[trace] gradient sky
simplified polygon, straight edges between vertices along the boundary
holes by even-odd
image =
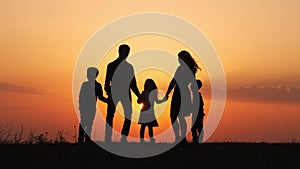
[[[228,95],[223,117],[215,133],[210,140],[215,141],[266,141],[271,142],[300,140],[300,128],[298,124],[300,120],[300,51],[299,47],[300,41],[300,2],[296,0],[254,0],[242,1],[238,0],[220,1],[215,0],[209,1],[187,0],[179,2],[169,1],[139,1],[135,0],[119,2],[120,1],[93,1],[85,2],[77,0],[68,0],[64,1],[52,0],[39,1],[35,0],[21,1],[9,0],[1,0],[0,5],[1,28],[0,33],[0,70],[0,124],[8,123],[16,129],[22,122],[25,129],[38,133],[45,131],[55,134],[56,130],[64,130],[70,137],[74,135],[74,125],[78,124],[72,101],[72,77],[75,64],[80,51],[90,36],[100,28],[114,20],[131,14],[143,12],[162,12],[178,16],[193,24],[205,33],[215,47],[224,66],[228,87]],[[209,80],[204,77],[208,74],[204,71],[197,75],[204,78],[205,84],[203,90],[204,99],[209,103]],[[99,66],[100,72],[105,73],[105,66]],[[105,109],[106,105],[99,103],[100,109]],[[162,88],[164,89],[167,84],[163,84]],[[100,76],[98,81],[103,82]]]

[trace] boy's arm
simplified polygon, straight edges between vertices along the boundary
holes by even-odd
[[[79,101],[79,107],[80,105],[80,104],[83,99],[83,90],[84,82],[81,86],[79,94],[78,103]]]
[[[205,115],[204,110],[204,103],[203,98],[201,94],[202,93],[199,93],[200,97],[201,110],[203,115]]]

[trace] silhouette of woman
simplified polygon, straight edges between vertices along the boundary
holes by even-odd
[[[166,95],[166,99],[174,87],[174,92],[172,98],[171,104],[170,115],[171,121],[173,125],[173,129],[175,136],[175,142],[183,138],[182,142],[186,142],[185,135],[186,137],[187,125],[185,119],[185,117],[189,116],[192,111],[194,111],[190,109],[192,108],[191,91],[195,93],[199,91],[194,87],[197,85],[192,85],[191,84],[195,79],[195,75],[198,69],[201,70],[198,65],[192,57],[189,52],[184,50],[178,53],[178,61],[180,65],[177,69],[173,78],[170,83]],[[181,131],[181,136],[180,138],[179,131]],[[191,87],[191,90],[189,89],[189,84]]]

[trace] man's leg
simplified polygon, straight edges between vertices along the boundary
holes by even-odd
[[[113,99],[109,99],[109,102],[107,108],[106,124],[105,131],[105,141],[111,142],[112,136],[112,134],[113,120],[116,108],[112,100]]]
[[[124,139],[128,136],[130,129],[131,122],[132,110],[132,104],[130,100],[131,99],[127,99],[121,102],[123,107],[124,113],[124,117],[125,115],[122,131],[122,140],[125,141],[127,141]]]

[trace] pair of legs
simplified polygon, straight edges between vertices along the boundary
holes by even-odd
[[[170,115],[172,126],[174,132],[175,138],[175,142],[179,141],[182,137],[184,142],[186,141],[185,137],[186,137],[187,128],[187,124],[185,118],[183,114],[185,112],[181,112],[180,114],[181,106],[181,97],[179,92],[177,91],[178,89],[174,91],[174,92],[171,103]],[[176,91],[178,92],[175,92]]]
[[[155,141],[153,137],[153,127],[145,124],[142,124],[140,130],[140,134],[141,142],[144,142],[144,138],[145,128],[148,127],[149,136],[152,143],[153,142]]]
[[[116,102],[115,103],[121,102],[124,112],[124,121],[123,125],[122,132],[121,131],[123,141],[126,141],[124,136],[128,136],[131,124],[132,106],[131,101],[126,99],[124,100],[120,100]],[[106,120],[105,135],[105,140],[109,142],[111,142],[112,136],[113,120],[116,109],[116,107],[111,97],[109,97],[108,103]]]
[[[193,143],[197,143],[202,142],[202,138],[199,137],[202,136],[203,136],[203,115],[199,113],[198,114],[196,118],[194,114],[192,116],[192,120],[194,121],[194,125],[192,127],[191,132],[192,130],[192,135]]]
[[[85,143],[83,142],[87,143],[91,142],[91,139],[90,138],[92,129],[93,121],[95,116],[95,112],[89,115],[83,114],[85,115],[81,115],[81,120],[79,126],[79,130],[78,143]]]
[[[171,114],[171,120],[173,129],[175,136],[175,141],[180,140],[181,138],[185,139],[182,141],[187,141],[185,140],[187,128],[187,124],[185,119],[184,116],[177,116],[179,117],[173,116]]]

